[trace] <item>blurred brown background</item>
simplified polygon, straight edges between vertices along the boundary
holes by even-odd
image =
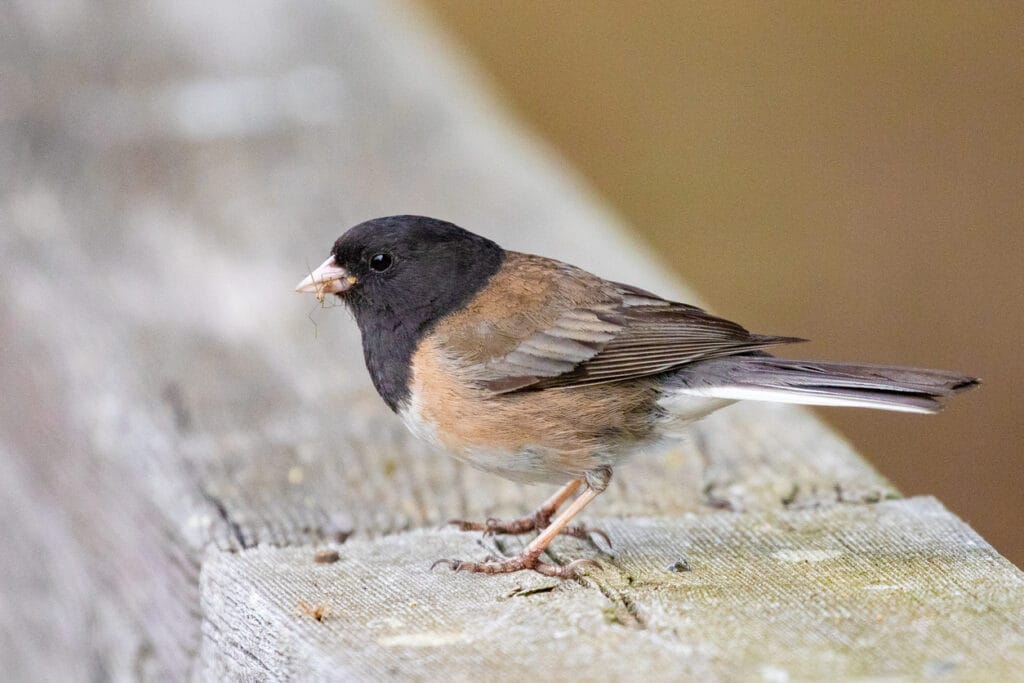
[[[761,332],[802,335],[815,340],[792,353],[815,357],[935,366],[978,374],[986,384],[936,417],[830,409],[822,413],[907,494],[934,493],[1019,566],[1024,564],[1024,503],[1022,497],[1024,420],[1016,395],[1024,380],[1020,350],[1024,319],[1024,3],[688,3],[530,2],[480,3],[463,0],[423,0],[440,22],[490,74],[507,101],[534,130],[551,142],[717,311]]]

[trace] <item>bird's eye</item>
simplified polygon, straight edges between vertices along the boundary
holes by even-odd
[[[369,261],[370,268],[375,271],[380,272],[386,271],[392,264],[393,260],[390,254],[384,253],[379,253],[372,256]]]

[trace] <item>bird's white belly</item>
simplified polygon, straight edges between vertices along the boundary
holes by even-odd
[[[436,423],[423,417],[422,403],[417,392],[413,392],[406,403],[399,409],[397,413],[411,433],[418,438],[437,447],[443,447],[440,436],[438,427]]]

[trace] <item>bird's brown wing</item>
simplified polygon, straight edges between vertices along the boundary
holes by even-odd
[[[621,381],[660,374],[695,361],[753,351],[780,344],[803,341],[795,338],[751,334],[740,325],[712,315],[694,306],[669,301],[635,287],[594,279],[600,285],[590,287],[585,301],[564,311],[550,324],[521,341],[505,354],[487,360],[480,369],[479,379],[486,388],[495,393],[563,387],[574,387]]]

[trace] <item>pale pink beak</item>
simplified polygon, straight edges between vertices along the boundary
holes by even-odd
[[[332,256],[297,285],[296,292],[305,293],[313,293],[321,300],[328,294],[344,292],[352,287],[357,282],[357,278],[349,274],[347,270],[338,265]]]

